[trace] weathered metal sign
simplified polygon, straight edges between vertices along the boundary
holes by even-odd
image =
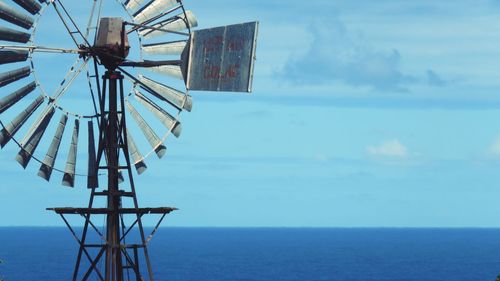
[[[191,36],[188,67],[187,72],[187,88],[191,90],[210,91],[245,92],[252,92],[252,85],[253,75],[258,27],[258,22],[247,23],[194,31]]]

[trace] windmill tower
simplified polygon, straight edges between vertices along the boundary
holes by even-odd
[[[165,140],[170,134],[178,138],[181,133],[180,112],[191,111],[193,102],[189,90],[251,92],[258,23],[254,22],[202,30],[193,30],[198,25],[194,14],[185,8],[182,0],[153,0],[148,2],[141,0],[86,0],[92,8],[86,28],[81,27],[64,0],[14,0],[12,6],[0,1],[0,16],[10,27],[0,27],[0,40],[10,44],[0,45],[0,64],[5,71],[0,74],[0,88],[29,79],[33,80],[0,99],[0,113],[15,110],[19,112],[8,124],[1,121],[0,146],[12,143],[21,147],[15,159],[25,169],[32,159],[40,164],[38,175],[49,182],[54,171],[62,173],[62,184],[71,187],[76,186],[77,170],[77,158],[82,135],[86,135],[88,159],[85,176],[90,195],[87,207],[48,208],[61,217],[78,243],[79,247],[72,280],[87,280],[91,278],[108,281],[134,280],[155,280],[147,245],[166,215],[177,209],[171,207],[139,208],[132,166],[139,175],[147,169],[145,158],[150,155],[164,156],[166,151]],[[61,56],[72,55],[78,58],[53,94],[45,91],[36,67],[36,53],[54,53]],[[36,45],[35,35],[39,20],[47,9],[54,11],[75,46],[71,49]],[[81,72],[86,72],[93,106],[93,114],[80,114],[65,109],[61,101]],[[185,90],[180,90],[134,71],[135,69],[152,71],[179,79],[185,86]],[[146,214],[157,214],[161,217],[150,235],[145,234],[142,219]],[[127,17],[101,14],[103,2],[116,2],[116,8],[122,8]],[[59,169],[56,165],[65,136],[69,137],[65,166]],[[83,218],[83,230],[79,234],[68,220],[68,215],[78,215]],[[150,144],[152,150],[144,156],[140,151],[140,142],[136,141],[137,130],[144,141]],[[18,133],[37,111],[38,115],[25,130],[25,137],[17,139]],[[44,157],[37,156],[37,147],[44,142],[50,143]],[[153,120],[165,128],[163,137],[158,136]],[[104,231],[99,231],[95,217],[104,218]],[[130,242],[129,236],[132,231],[137,231],[137,242]],[[140,51],[138,60],[128,58],[133,51]],[[86,134],[81,134],[80,125],[83,119],[86,124]],[[128,116],[135,122],[136,131],[130,129]],[[69,120],[73,121],[72,130],[65,130]],[[90,236],[98,236],[99,243],[91,241]],[[59,121],[53,122],[53,116],[60,113]],[[104,206],[98,206],[97,201],[104,201]],[[138,38],[136,45],[130,36]],[[41,93],[36,97],[32,97],[37,90]],[[54,132],[51,139],[47,131]],[[20,105],[29,100],[27,106]]]

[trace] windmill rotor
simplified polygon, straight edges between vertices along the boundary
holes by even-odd
[[[142,175],[147,169],[146,159],[152,155],[162,158],[167,154],[166,138],[179,138],[182,132],[181,113],[193,111],[193,99],[189,91],[210,91],[251,92],[255,57],[258,22],[240,24],[207,29],[197,29],[198,21],[194,13],[186,8],[182,0],[89,0],[70,6],[66,0],[13,0],[7,3],[0,1],[0,88],[6,93],[0,97],[0,148],[7,146],[19,149],[14,158],[24,170],[36,165],[36,174],[48,182],[59,176],[62,185],[68,187],[84,185],[90,190],[89,206],[85,208],[49,208],[62,217],[80,246],[72,280],[87,280],[91,275],[101,280],[123,280],[125,272],[134,274],[137,280],[154,280],[141,218],[146,214],[157,214],[161,216],[152,235],[167,214],[177,209],[171,207],[139,208],[132,172]],[[81,236],[76,235],[65,216],[78,213],[85,221]],[[58,21],[59,32],[48,30],[40,34],[46,15]],[[140,241],[134,244],[125,244],[125,238],[135,225],[138,229]],[[79,19],[72,7],[76,5],[85,5],[91,10],[87,18]],[[102,234],[92,221],[92,216],[105,215],[106,231]],[[96,244],[89,244],[87,233],[93,229],[102,240],[99,248]],[[142,272],[137,261],[139,248],[143,251],[147,273]],[[100,195],[106,199],[106,207],[96,207],[94,201]],[[45,43],[50,34],[65,39],[65,45],[58,40]],[[84,260],[90,266],[86,272],[79,269]],[[125,207],[124,198],[132,198],[131,207]],[[132,222],[126,226],[126,215],[132,215]],[[96,266],[100,261],[105,263],[103,272]],[[93,253],[88,247],[99,249]]]

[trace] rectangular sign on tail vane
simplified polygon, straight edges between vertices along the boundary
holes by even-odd
[[[252,86],[253,75],[258,27],[258,22],[247,23],[194,31],[191,36],[187,72],[187,86],[188,90],[210,91],[243,92],[252,92]]]

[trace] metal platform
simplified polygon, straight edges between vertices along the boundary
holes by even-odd
[[[59,208],[48,208],[45,210],[53,211],[58,214],[78,214],[82,215],[89,214],[109,214],[115,211],[109,208],[80,208],[64,207]],[[121,214],[168,214],[173,211],[178,210],[177,208],[167,207],[159,207],[155,208],[122,208],[118,209],[118,213]]]

